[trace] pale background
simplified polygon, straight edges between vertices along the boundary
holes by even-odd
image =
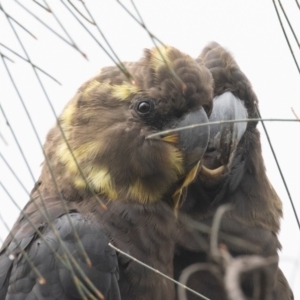
[[[213,40],[228,48],[234,55],[241,68],[250,80],[259,99],[262,116],[266,118],[294,118],[291,107],[300,115],[300,77],[285,40],[273,7],[272,1],[210,0],[193,0],[178,1],[144,0],[135,2],[148,28],[166,44],[171,45],[192,56],[196,57],[207,43]],[[80,54],[51,33],[12,0],[1,1],[4,9],[38,37],[38,41],[16,26],[17,30],[33,62],[47,71],[61,82],[60,86],[41,73],[41,78],[51,101],[58,114],[82,83],[96,73],[101,67],[113,64],[111,60],[87,33],[78,24],[59,1],[51,1],[52,8],[83,52],[88,55],[89,61],[85,60]],[[101,29],[121,59],[127,61],[140,59],[144,49],[154,46],[146,32],[134,21],[116,1],[91,1],[86,1]],[[284,215],[280,236],[283,249],[280,253],[280,264],[295,293],[295,299],[300,299],[300,233],[288,197],[261,126],[259,126],[262,135],[263,153],[269,178],[283,201]],[[39,177],[40,165],[43,160],[42,152],[19,99],[5,70],[4,63],[0,59],[0,100],[3,108],[16,135],[36,179]],[[30,65],[21,60],[0,46],[0,51],[14,60],[16,63],[7,62],[38,132],[39,136],[43,144],[47,132],[55,122],[55,118]],[[300,123],[268,122],[266,125],[297,210],[300,216],[300,182],[299,177]],[[0,131],[7,141],[7,146],[0,138],[0,151],[19,176],[29,192],[34,184],[2,114],[0,112]],[[21,208],[29,198],[0,158],[0,180]],[[0,213],[10,228],[20,213],[0,186]],[[1,10],[0,13],[0,42],[8,46],[25,56]],[[34,3],[26,1],[26,6],[37,14],[50,26],[67,38],[50,13],[46,12]],[[285,9],[295,30],[300,34],[300,11],[294,1],[282,1]],[[0,220],[0,245],[8,231]],[[300,62],[299,50],[288,32],[297,58]],[[131,3],[124,0],[124,5],[134,13]],[[92,31],[102,43],[99,33],[94,29]]]

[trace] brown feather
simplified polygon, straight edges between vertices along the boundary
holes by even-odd
[[[64,132],[65,140],[58,125],[49,131],[44,148],[48,163],[44,163],[39,180],[31,194],[32,199],[25,207],[0,251],[0,295],[11,297],[11,291],[19,298],[60,299],[79,299],[69,295],[77,292],[71,275],[65,266],[54,255],[55,251],[64,256],[64,252],[57,239],[57,235],[61,236],[80,265],[97,287],[108,282],[104,289],[113,290],[113,296],[108,296],[107,300],[117,300],[120,293],[122,300],[159,299],[172,300],[176,297],[173,283],[125,257],[119,256],[107,246],[107,239],[121,249],[169,276],[173,276],[173,258],[178,229],[173,209],[172,196],[194,165],[187,159],[188,154],[175,135],[157,140],[144,139],[150,134],[160,130],[173,128],[193,112],[203,111],[202,106],[211,111],[213,91],[211,74],[204,65],[199,65],[189,56],[172,47],[165,47],[162,52],[166,59],[161,59],[157,49],[147,50],[144,57],[138,62],[125,64],[131,75],[130,80],[116,67],[104,67],[99,74],[82,85],[77,93],[67,105],[58,120]],[[64,221],[67,214],[74,221],[84,247],[93,263],[88,266],[82,258],[81,251],[69,225]],[[35,275],[22,255],[23,249],[41,270],[45,269],[46,285],[36,285]],[[152,109],[147,117],[137,112],[137,106],[145,100]],[[54,251],[48,249],[27,218],[42,232],[54,247]],[[11,250],[18,259],[11,261],[5,254]],[[53,236],[49,223],[56,225],[58,233]],[[48,217],[41,213],[44,204],[48,213]],[[120,277],[114,287],[112,282],[116,282],[118,273]],[[105,204],[101,206],[98,200]],[[15,235],[17,243],[13,242]]]
[[[213,218],[218,208],[223,204],[231,204],[231,209],[222,216],[220,232],[236,238],[242,239],[251,244],[260,247],[258,251],[251,250],[247,245],[239,246],[228,239],[222,238],[217,239],[219,244],[225,245],[231,255],[236,256],[248,254],[258,254],[264,257],[278,256],[277,252],[281,247],[277,236],[280,228],[280,219],[282,215],[282,203],[267,177],[261,150],[260,135],[256,127],[257,123],[253,122],[247,124],[246,131],[234,150],[229,155],[227,164],[221,166],[223,171],[210,177],[214,170],[208,172],[200,171],[195,182],[189,186],[186,199],[181,209],[182,214],[208,226],[212,226]],[[214,95],[218,96],[228,91],[232,93],[245,103],[250,118],[257,118],[256,107],[258,101],[249,81],[240,69],[230,53],[214,41],[204,48],[197,61],[208,67],[214,77]],[[209,242],[210,238],[208,234],[193,232],[201,242],[200,250],[189,249],[187,240],[177,248],[177,255],[175,255],[175,277],[179,278],[180,273],[187,267],[195,263],[207,263],[214,262],[210,267],[215,270],[218,265],[218,273],[221,280],[220,282],[210,270],[194,273],[188,282],[189,286],[211,299],[227,299],[225,287],[222,277],[225,271],[223,266],[218,264],[209,249]],[[287,282],[277,264],[273,264],[266,267],[267,281],[261,285],[261,290],[267,294],[264,299],[277,299],[290,300],[294,298]],[[241,279],[241,283],[245,294],[252,299],[254,288],[254,271]],[[199,299],[190,293],[187,300]],[[192,244],[198,243],[196,239]]]

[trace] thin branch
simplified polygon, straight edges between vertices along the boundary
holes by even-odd
[[[164,45],[164,43],[156,36],[151,32],[149,30],[146,26],[145,23],[142,22],[137,19],[128,9],[120,0],[117,0],[117,1],[122,8],[129,14],[129,16],[133,18],[133,20],[135,20],[141,27],[145,29],[150,37],[154,39],[159,43],[162,45]]]
[[[127,257],[141,265],[150,270],[171,281],[177,285],[178,285],[194,294],[203,299],[210,300],[210,299],[199,293],[193,290],[177,281],[161,272],[159,270],[155,269],[139,260],[123,251],[116,247],[110,243],[108,243],[108,245],[119,253]]]
[[[158,50],[160,57],[161,55],[162,60],[165,64],[172,75],[176,80],[178,82],[182,84],[183,82],[181,78],[174,72],[173,68],[170,67],[168,62],[164,56],[161,50],[157,44],[156,42],[165,47],[166,47],[164,43],[159,39],[151,32],[150,32],[143,19],[137,7],[134,2],[134,1],[130,0],[140,20],[138,20],[120,0],[116,0],[122,8],[142,27],[148,34],[153,44],[156,48]]]
[[[28,61],[32,67],[39,84],[42,90],[54,116],[56,118],[57,122],[60,132],[75,163],[80,175],[84,181],[87,187],[101,206],[105,209],[107,208],[95,192],[90,186],[81,168],[78,163],[70,146],[56,114],[55,110],[51,101],[49,97],[37,71],[35,67],[32,63],[26,50],[22,42],[15,29],[11,23],[8,19],[10,25],[15,34],[16,37],[26,56]],[[7,71],[20,100],[23,107],[30,122],[32,128],[34,132],[40,146],[43,152],[49,171],[58,193],[62,201],[63,205],[65,205],[60,191],[59,191],[57,183],[53,174],[51,166],[47,156],[44,151],[42,143],[38,135],[36,128],[30,115],[26,105],[16,85],[10,72],[8,67],[4,60],[5,67]],[[86,257],[87,261],[90,260]]]
[[[186,286],[190,277],[195,273],[199,271],[209,271],[220,281],[222,281],[222,279],[220,271],[217,267],[212,264],[206,263],[196,263],[189,266],[183,270],[180,276],[179,281],[179,282],[185,286]],[[178,285],[178,299],[181,300],[188,300],[188,298],[186,294],[186,288],[184,288],[180,285]]]
[[[8,145],[8,144],[6,140],[2,134],[0,130],[0,139],[2,139],[2,140],[7,147]]]
[[[266,127],[264,123],[265,119],[262,119],[260,112],[257,106],[256,107],[256,112],[260,119],[261,119],[261,123],[262,125],[266,136],[272,153],[276,163],[278,169],[282,180],[289,198],[294,214],[296,219],[299,230],[300,230],[300,223],[295,206],[294,205],[290,192],[288,187],[284,176],[282,171],[278,160],[274,149],[272,144],[268,133]],[[296,121],[300,121],[298,120],[296,119]]]
[[[86,283],[91,289],[101,299],[105,299],[101,293],[94,285],[86,275],[80,266],[74,258],[69,250],[65,244],[60,237],[57,231],[51,222],[48,222],[48,224],[58,241],[61,246],[65,252],[64,254],[64,258],[60,256],[54,248],[50,245],[48,240],[44,236],[41,232],[39,228],[35,225],[27,215],[27,214],[23,212],[17,203],[10,194],[3,184],[0,181],[0,185],[6,193],[12,202],[20,211],[21,216],[25,219],[34,230],[37,235],[42,239],[58,260],[60,260],[64,265],[71,273],[75,277],[75,273],[73,267],[74,266],[81,276]],[[68,259],[72,264],[67,263]],[[43,214],[43,209],[39,211]]]
[[[219,237],[218,239],[220,229],[221,221],[224,214],[226,212],[231,209],[230,205],[226,204],[228,205],[222,205],[219,207],[218,208],[214,216],[212,224],[210,242],[210,254],[213,258],[214,260],[219,261],[220,256],[218,244]]]
[[[46,281],[45,279],[39,271],[34,265],[32,261],[28,256],[26,252],[20,247],[20,243],[16,240],[15,234],[14,236],[11,232],[10,235],[11,235],[13,240],[22,254],[22,255],[33,271],[37,277],[38,279],[38,283],[42,285],[46,283]],[[3,224],[4,224],[5,228],[9,231],[9,227],[3,218],[1,214],[0,215],[0,219]],[[13,260],[17,258],[13,255],[11,255],[10,254],[9,259]],[[2,185],[1,181],[0,184],[1,185]]]
[[[120,65],[122,69],[123,70],[127,73],[125,74],[129,73],[124,64],[116,53],[111,45],[108,41],[106,37],[98,25],[96,21],[92,15],[90,11],[82,0],[81,1],[86,11],[91,19],[92,19],[93,23],[97,29],[100,35],[101,35],[109,49],[115,57],[116,58],[118,62],[117,66]],[[69,2],[71,1],[69,0],[68,0]]]
[[[4,47],[6,49],[17,56],[18,57],[24,61],[28,63],[32,66],[36,68],[36,69],[40,71],[47,76],[60,85],[62,85],[59,81],[47,72],[42,69],[36,65],[34,64],[30,61],[19,54],[15,51],[13,50],[9,47],[1,43],[0,42],[0,46]],[[13,62],[15,61],[10,60]]]
[[[300,46],[296,33],[295,33],[293,28],[287,15],[286,14],[286,13],[280,0],[278,0],[280,7],[282,11],[289,26],[291,31],[298,46],[300,49]]]
[[[47,7],[38,2],[39,1],[34,0],[32,1],[41,7],[45,10],[50,13],[52,12],[50,8],[47,6]]]
[[[17,175],[16,173],[5,158],[1,153],[0,151],[0,157],[3,161],[7,167],[13,175],[20,185],[27,195],[30,197],[30,193],[27,190],[25,186]],[[28,163],[27,159],[26,162],[27,163]],[[34,199],[29,199],[32,200]]]
[[[49,5],[46,1],[47,0],[44,0],[44,2],[51,11],[52,14],[54,18],[59,25],[60,27],[67,36],[77,50],[80,51],[80,52],[87,60],[87,55],[81,51],[79,49],[79,48],[75,42],[72,38],[71,36],[63,25],[62,23],[56,15],[53,10],[52,11]]]
[[[34,14],[25,6],[17,0],[14,1],[19,5],[28,13],[37,20],[51,32],[62,40],[67,44],[79,52],[83,57],[87,58],[86,54],[78,48],[76,44],[70,42],[63,37],[54,30],[44,22],[38,17]]]
[[[75,6],[71,0],[68,0],[68,1],[72,7],[76,10],[78,14],[88,22],[93,25],[96,25],[94,21],[93,20],[89,20],[77,7],[76,4]],[[79,1],[84,5],[85,7],[85,3],[83,1]]]
[[[36,39],[38,38],[25,27],[24,26],[24,25],[19,22],[14,18],[10,15],[6,13],[6,12],[0,2],[0,10],[2,10],[5,15],[14,22],[21,28],[26,32],[32,37],[35,39]]]
[[[70,13],[85,30],[92,38],[97,44],[112,61],[128,79],[133,79],[132,76],[125,66],[124,65],[124,69],[118,62],[107,50],[92,33],[79,19],[73,12],[64,2],[63,0],[61,0],[61,1],[66,8],[67,8]]]
[[[299,120],[300,122],[300,118],[299,117],[293,108],[291,108],[292,111],[297,120]]]
[[[17,176],[15,177],[29,196],[35,205],[37,209],[41,212],[44,218],[48,221],[49,225],[53,230],[59,241],[62,246],[63,242],[52,225],[51,222],[44,199],[38,188],[37,191],[43,205],[43,210],[36,204],[35,199],[32,199],[30,194],[28,193],[26,189]],[[61,194],[58,189],[59,199],[60,199],[67,216],[69,222],[73,231],[74,236],[77,242],[88,265],[91,266],[91,262],[85,251],[72,222],[69,216],[67,207],[63,198]],[[16,143],[26,164],[26,165],[35,184],[35,179],[32,171],[17,138],[12,128],[9,123],[8,119],[0,103],[0,109],[6,121],[6,122],[10,129]],[[57,184],[54,176],[51,169],[50,165],[49,165],[50,173],[57,189]],[[14,176],[15,173],[1,154],[1,157],[7,165],[13,174]],[[44,151],[43,151],[45,158],[49,162],[46,155]],[[33,125],[34,129],[35,131],[35,127]],[[38,140],[40,142],[39,137]],[[19,94],[18,90],[17,91]]]
[[[273,1],[273,3],[276,13],[278,19],[284,35],[292,56],[294,60],[294,61],[300,75],[300,69],[294,54],[293,50],[291,46],[288,38],[283,25],[282,22],[281,18],[276,5],[275,0],[271,0]]]
[[[3,59],[4,58],[11,62],[11,63],[15,63],[15,61],[14,61],[10,58],[1,52],[0,53],[0,57],[1,55]]]
[[[265,267],[278,262],[278,257],[273,257],[265,258],[260,256],[254,255],[249,256],[242,256],[232,259],[228,265],[226,269],[224,280],[227,293],[229,300],[247,300],[241,288],[240,279],[241,281],[241,275],[246,272],[252,271],[256,269],[262,269]],[[261,288],[266,289],[266,285]],[[258,298],[261,299],[263,298]]]
[[[34,66],[32,66],[33,70],[41,88],[50,107],[53,114],[57,121],[58,126],[65,143],[66,143],[67,147],[70,152],[80,174],[86,185],[100,205],[106,210],[106,207],[98,196],[95,192],[90,186],[78,163],[70,146],[67,140],[63,129],[58,119],[55,111],[51,101],[41,80]],[[59,189],[51,167],[50,163],[46,154],[44,151],[42,143],[39,137],[34,124],[29,113],[24,101],[21,96],[13,79],[6,64],[5,65],[6,69],[10,77],[15,89],[17,92],[20,100],[29,120],[36,137],[43,152],[45,159],[47,165],[52,179],[60,198],[63,205],[65,208],[65,203],[63,198]],[[29,62],[31,61],[25,47],[22,42],[15,29],[11,23],[8,19],[10,25],[13,31]],[[88,264],[89,264],[89,259],[85,253],[84,249],[81,247]],[[81,243],[79,240],[78,242],[80,245]]]
[[[256,122],[261,121],[261,122],[265,121],[278,122],[299,122],[300,120],[296,119],[289,119],[269,118],[263,118],[265,119],[259,118],[254,118],[252,119],[245,119],[227,120],[223,120],[219,121],[196,124],[168,130],[158,132],[147,136],[146,139],[155,139],[159,138],[164,135],[168,135],[172,133],[174,133],[199,127],[204,127],[212,125],[223,124],[233,123],[250,122]]]
[[[258,252],[261,251],[261,247],[260,247],[241,238],[227,234],[221,231],[218,234],[220,238],[224,239],[224,240],[233,244],[239,247],[244,247],[254,252]],[[192,218],[186,218],[188,217],[184,216],[182,217],[181,217],[184,223],[190,227],[199,231],[210,235],[212,231],[212,227],[205,224],[191,219]]]
[[[62,204],[65,209],[66,213],[68,212],[65,202],[61,193],[58,187],[57,182],[53,173],[52,168],[50,164],[50,162],[43,148],[42,142],[41,141],[39,137],[35,126],[23,99],[20,92],[17,87],[9,70],[9,69],[4,60],[3,60],[6,70],[16,91],[23,107],[30,122],[32,128],[39,144],[43,152],[45,159],[47,165],[52,179]],[[89,259],[86,254],[85,251],[82,246],[82,251],[88,265],[90,265],[91,264]],[[1,110],[6,120],[8,126],[10,127],[10,128],[12,132],[12,129],[1,105],[0,106]],[[28,162],[26,163],[28,170],[30,170],[31,175],[34,182],[36,181],[30,167],[29,166]],[[14,134],[14,138],[19,148],[20,149],[21,149],[20,145],[17,140],[16,136]],[[46,208],[44,201],[42,201],[42,202],[44,206],[45,211],[47,211]],[[23,151],[20,151],[24,159],[25,157]],[[79,245],[82,245],[80,241],[78,237],[78,241]],[[23,48],[23,49],[26,54],[26,50]],[[36,71],[33,66],[33,68],[36,74],[36,72]],[[77,233],[74,232],[74,233],[77,237]],[[23,47],[23,46],[20,40],[19,40],[22,46]],[[42,198],[40,194],[41,200],[43,199]]]

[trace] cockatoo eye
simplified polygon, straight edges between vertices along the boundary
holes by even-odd
[[[154,106],[154,105],[151,100],[143,100],[138,103],[137,102],[136,109],[137,113],[141,115],[146,115],[148,114],[153,110]]]

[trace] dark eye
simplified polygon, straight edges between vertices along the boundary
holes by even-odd
[[[138,113],[142,114],[146,114],[150,112],[151,108],[151,104],[147,101],[143,101],[139,103],[138,104],[136,109]]]

